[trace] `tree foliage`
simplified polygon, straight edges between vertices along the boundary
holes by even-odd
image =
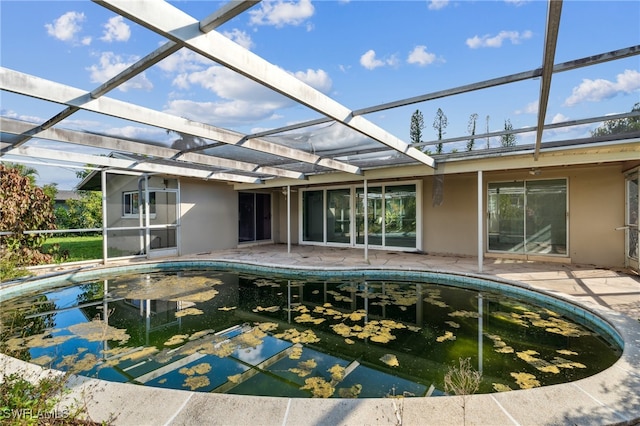
[[[517,138],[515,134],[511,133],[506,133],[502,135],[501,136],[501,146],[504,147],[512,147],[516,145]],[[513,126],[511,123],[510,119],[506,119],[508,120],[505,120],[504,130],[507,131],[513,130]]]
[[[474,113],[470,115],[470,116],[467,128],[468,131],[471,136],[466,145],[467,151],[472,151],[474,146],[475,140],[476,139],[472,136],[475,136],[476,132],[476,125],[478,117],[478,113]]]
[[[410,139],[413,144],[421,143],[422,139],[422,131],[424,128],[424,120],[423,115],[420,110],[416,110],[411,116],[410,129]]]
[[[24,234],[23,231],[36,230],[51,230],[56,229],[52,201],[42,188],[35,186],[30,178],[22,175],[18,168],[10,168],[0,163],[0,230],[13,234],[0,236],[0,258],[4,262],[9,262],[21,266],[26,266],[52,262],[51,256],[41,252],[40,248],[46,239],[46,235]]]
[[[71,199],[65,202],[66,207],[58,207],[55,212],[58,227],[62,229],[77,229],[100,228],[102,225],[102,205],[101,192],[95,191],[79,191],[80,198],[75,200]]]
[[[617,134],[640,130],[640,116],[634,116],[620,119],[608,120],[603,123],[604,124],[591,132],[591,136],[595,137],[598,136]],[[640,111],[640,101],[634,105],[631,111],[634,112]]]
[[[445,133],[444,129],[448,126],[448,121],[446,116],[440,108],[438,108],[433,124],[433,128],[437,131],[438,140],[442,140]],[[441,154],[443,150],[443,143],[438,143],[436,150],[436,154]]]

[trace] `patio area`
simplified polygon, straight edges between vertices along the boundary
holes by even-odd
[[[640,277],[627,271],[602,269],[591,265],[533,262],[486,258],[479,274],[477,257],[443,256],[370,250],[366,262],[363,250],[294,245],[289,253],[286,245],[257,245],[234,249],[183,256],[177,260],[215,260],[298,269],[398,269],[408,271],[424,270],[449,272],[512,282],[516,281],[579,303],[600,315],[620,333],[625,342],[624,354],[611,368],[588,378],[565,384],[499,393],[464,396],[422,398],[346,399],[313,399],[257,397],[182,391],[108,382],[80,377],[73,378],[69,383],[72,393],[67,398],[87,401],[88,412],[93,420],[113,419],[113,424],[132,425],[158,424],[185,425],[191,424],[258,425],[420,425],[426,423],[437,425],[475,424],[480,425],[543,425],[639,424],[640,415]],[[42,375],[40,367],[3,357],[2,363],[7,372],[18,369]],[[76,267],[59,265],[53,270],[39,272],[44,273],[71,272]],[[113,267],[141,260],[114,262]],[[84,264],[81,269],[102,267]],[[170,261],[176,258],[154,259],[154,261]]]

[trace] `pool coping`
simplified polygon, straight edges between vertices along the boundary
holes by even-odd
[[[454,272],[446,270],[415,268],[400,269],[381,266],[325,267],[321,269],[310,266],[209,258],[211,259],[150,260],[118,267],[128,270],[147,267],[151,264],[183,263],[208,265],[222,263],[249,268],[274,268],[299,273],[347,272],[355,275],[378,272],[403,274],[409,278],[413,274],[444,274],[490,281],[547,295],[583,309],[602,319],[617,332],[624,342],[623,354],[610,368],[587,378],[565,384],[499,393],[442,397],[343,399],[305,399],[230,395],[146,387],[132,384],[110,382],[79,376],[70,376],[67,385],[71,391],[61,402],[60,409],[81,401],[91,419],[125,425],[192,424],[197,423],[235,425],[257,424],[262,425],[344,424],[419,425],[427,421],[431,424],[537,424],[636,424],[640,422],[640,322],[603,306],[556,291],[539,289],[522,282],[502,279],[493,275]],[[62,374],[0,354],[0,373],[22,372],[35,379],[48,374]],[[114,266],[97,266],[78,269],[6,284],[0,287],[0,294],[13,287],[74,274],[80,279],[109,270]]]

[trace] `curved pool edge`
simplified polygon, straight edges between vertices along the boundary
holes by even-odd
[[[395,273],[404,276],[414,274],[445,274],[490,281],[543,294],[576,306],[600,318],[617,333],[624,343],[622,355],[611,367],[597,374],[574,382],[531,389],[479,395],[425,398],[317,399],[281,398],[214,394],[146,387],[137,385],[111,382],[71,375],[68,382],[71,392],[61,404],[71,404],[75,401],[85,401],[89,417],[96,421],[108,420],[125,425],[189,424],[200,423],[233,425],[260,424],[270,425],[333,424],[423,424],[426,418],[432,424],[634,424],[640,421],[640,322],[623,314],[593,303],[587,303],[560,292],[535,288],[528,284],[489,275],[409,268],[401,270],[376,266],[316,268],[298,265],[293,266],[224,259],[151,261],[116,267],[129,272],[155,265],[174,266],[208,266],[225,264],[255,269],[274,269],[300,274],[339,272],[359,275],[376,272]],[[19,287],[48,280],[61,280],[69,275],[79,280],[91,279],[92,274],[98,275],[115,268],[98,266],[3,285],[0,289],[0,298]],[[17,371],[26,372],[32,377],[51,373],[41,367],[0,354],[0,375]]]

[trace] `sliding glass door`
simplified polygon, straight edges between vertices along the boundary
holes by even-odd
[[[271,195],[264,193],[249,193],[239,192],[239,242],[247,242],[271,240]]]
[[[565,179],[489,183],[488,188],[488,242],[490,251],[498,251],[527,254],[550,254],[567,255],[567,183]]]
[[[303,191],[301,200],[302,241],[311,243],[342,244],[353,246],[365,244],[365,220],[368,235],[367,242],[370,246],[413,249],[418,248],[419,239],[417,237],[419,225],[418,196],[416,183],[400,184],[381,184],[369,186],[366,197],[367,215],[365,219],[365,196],[363,187],[333,188]]]

